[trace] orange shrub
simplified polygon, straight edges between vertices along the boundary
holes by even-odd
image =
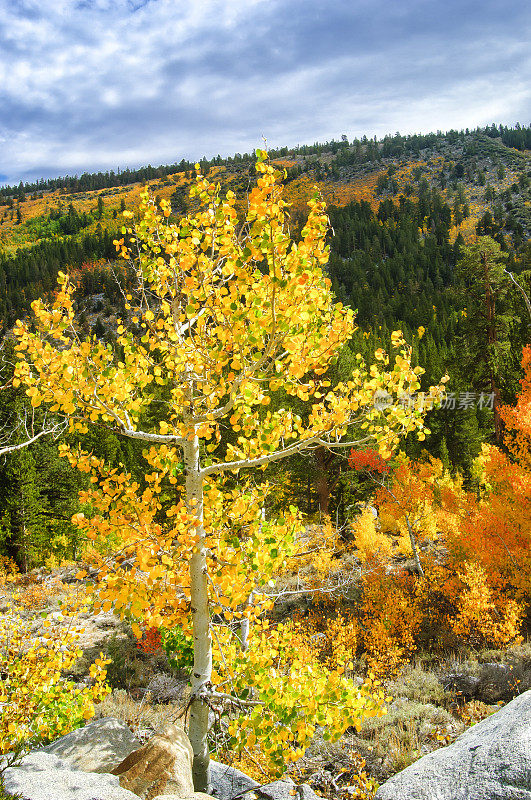
[[[416,581],[403,573],[387,574],[384,567],[378,566],[363,577],[363,599],[360,611],[361,648],[369,670],[379,676],[390,675],[409,659],[416,648],[415,637],[420,627],[421,617],[414,589]]]
[[[498,596],[488,587],[486,571],[477,563],[468,563],[465,568],[465,572],[459,576],[465,586],[458,601],[458,615],[449,621],[456,635],[475,647],[502,647],[513,641],[522,639],[518,635],[519,628],[523,615],[523,608],[513,600]]]
[[[67,586],[57,577],[47,581],[43,581],[39,583],[33,582],[23,587],[14,593],[13,597],[19,605],[23,606],[26,610],[41,610],[47,606],[50,602],[60,594],[71,593],[71,589]]]

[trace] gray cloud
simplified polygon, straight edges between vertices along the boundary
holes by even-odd
[[[370,0],[205,0],[41,0],[0,0],[0,181],[163,162],[254,149],[265,135],[272,146],[310,142],[334,137],[434,130],[498,122],[528,122],[530,106],[528,38],[529,16],[527,0],[517,0],[508,7],[497,0],[383,0],[378,4]]]

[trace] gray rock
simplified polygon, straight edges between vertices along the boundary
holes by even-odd
[[[297,787],[298,796],[297,800],[319,800],[319,797],[308,784],[302,784]]]
[[[119,786],[118,778],[107,774],[100,774],[78,771],[55,755],[41,751],[31,753],[23,759],[20,765],[6,769],[3,777],[5,789],[10,793],[19,794],[26,800],[138,800],[137,796]]]
[[[501,710],[468,729],[451,745],[424,756],[416,762],[384,783],[376,793],[376,800],[531,800],[531,690],[513,700]]]
[[[441,680],[442,685],[446,691],[451,691],[455,692],[467,700],[472,699],[476,697],[479,681],[478,677],[467,674],[460,673],[452,674],[445,675]]]
[[[247,790],[251,790],[258,786],[258,782],[249,777],[239,770],[210,759],[210,768],[211,793],[220,800],[227,800]]]
[[[117,766],[131,753],[141,747],[141,742],[136,739],[130,731],[126,724],[112,717],[108,717],[93,721],[82,728],[75,730],[44,747],[41,751],[57,756],[72,767],[86,772],[101,773],[111,772]]]
[[[275,781],[256,790],[256,793],[259,798],[267,798],[267,800],[295,800],[296,796],[296,784],[289,778]]]
[[[211,776],[211,793],[220,800],[231,800],[234,796],[242,795],[237,800],[251,800],[251,798],[258,798],[258,800],[319,800],[317,796],[308,784],[302,784],[298,786],[288,777],[262,786],[256,781],[237,769],[211,760],[210,764]]]

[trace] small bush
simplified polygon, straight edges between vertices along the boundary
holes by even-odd
[[[427,671],[419,666],[406,665],[395,680],[386,682],[386,688],[393,697],[404,697],[412,701],[416,701],[423,704],[430,704],[444,706],[450,701],[451,694],[445,691],[437,675],[433,672]]]
[[[161,627],[160,631],[161,639],[161,644],[167,656],[168,662],[174,671],[182,669],[189,670],[193,667],[194,657],[193,638],[183,633],[182,629],[178,626],[168,629]]]
[[[487,583],[487,576],[483,568],[478,564],[471,563],[466,565],[464,573],[459,576],[465,586],[459,600],[457,616],[449,621],[454,632],[466,642],[475,647],[484,647],[490,645],[498,647],[506,645],[512,641],[522,641],[518,634],[524,610],[513,600],[496,596]]]

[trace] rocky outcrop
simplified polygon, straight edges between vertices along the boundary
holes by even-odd
[[[531,800],[531,690],[513,700],[499,711],[465,731],[453,744],[425,756],[384,783],[376,794],[376,800]]]
[[[265,786],[261,786],[257,791],[258,797],[268,800],[298,800],[298,793],[296,789],[296,784],[289,778],[285,778],[287,779],[275,781]]]
[[[148,800],[231,800],[237,796],[240,800],[318,800],[317,796],[307,784],[298,786],[289,778],[263,785],[233,767],[211,760],[211,795],[194,791],[192,777],[192,749],[185,731],[176,725],[168,725],[161,733],[154,736],[142,747],[125,724],[113,718],[104,718],[91,723],[26,756],[20,765],[7,769],[5,775],[5,788],[14,794],[19,793],[26,800]]]
[[[168,725],[162,733],[154,736],[142,747],[126,725],[113,718],[105,718],[91,723],[26,756],[19,765],[7,769],[4,775],[5,789],[14,794],[19,794],[26,800],[149,800],[165,795],[182,800],[206,800],[212,796],[194,792],[192,777],[192,749],[185,731],[174,725]]]
[[[211,760],[210,763],[210,770],[211,790],[213,795],[220,800],[227,800],[246,791],[250,791],[259,785],[258,782],[248,776],[236,768]],[[252,796],[250,795],[245,795],[246,798]]]
[[[156,800],[212,800],[212,796],[201,792],[195,792],[194,794],[185,798],[175,794],[171,794],[157,795]]]
[[[93,721],[82,728],[75,730],[43,748],[41,751],[55,755],[75,769],[87,772],[104,773],[109,773],[123,761],[128,755],[141,747],[141,742],[135,738],[126,724],[114,718],[108,717]]]
[[[240,800],[318,800],[318,797],[308,784],[304,784],[297,786],[289,776],[282,780],[278,780],[266,785],[261,785],[238,769],[210,760],[211,792],[217,800],[230,800],[236,796]]]
[[[116,767],[112,770],[112,774],[119,776],[120,785],[145,800],[151,800],[160,794],[174,794],[181,798],[193,796],[194,792],[192,773],[193,752],[186,733],[175,725],[168,725],[163,733],[155,735],[145,745],[129,755]]]
[[[6,769],[3,778],[5,789],[13,795],[18,795],[26,800],[139,800],[134,794],[120,787],[118,778],[109,774],[99,774],[79,771],[53,754],[36,751],[25,757],[20,765]]]

